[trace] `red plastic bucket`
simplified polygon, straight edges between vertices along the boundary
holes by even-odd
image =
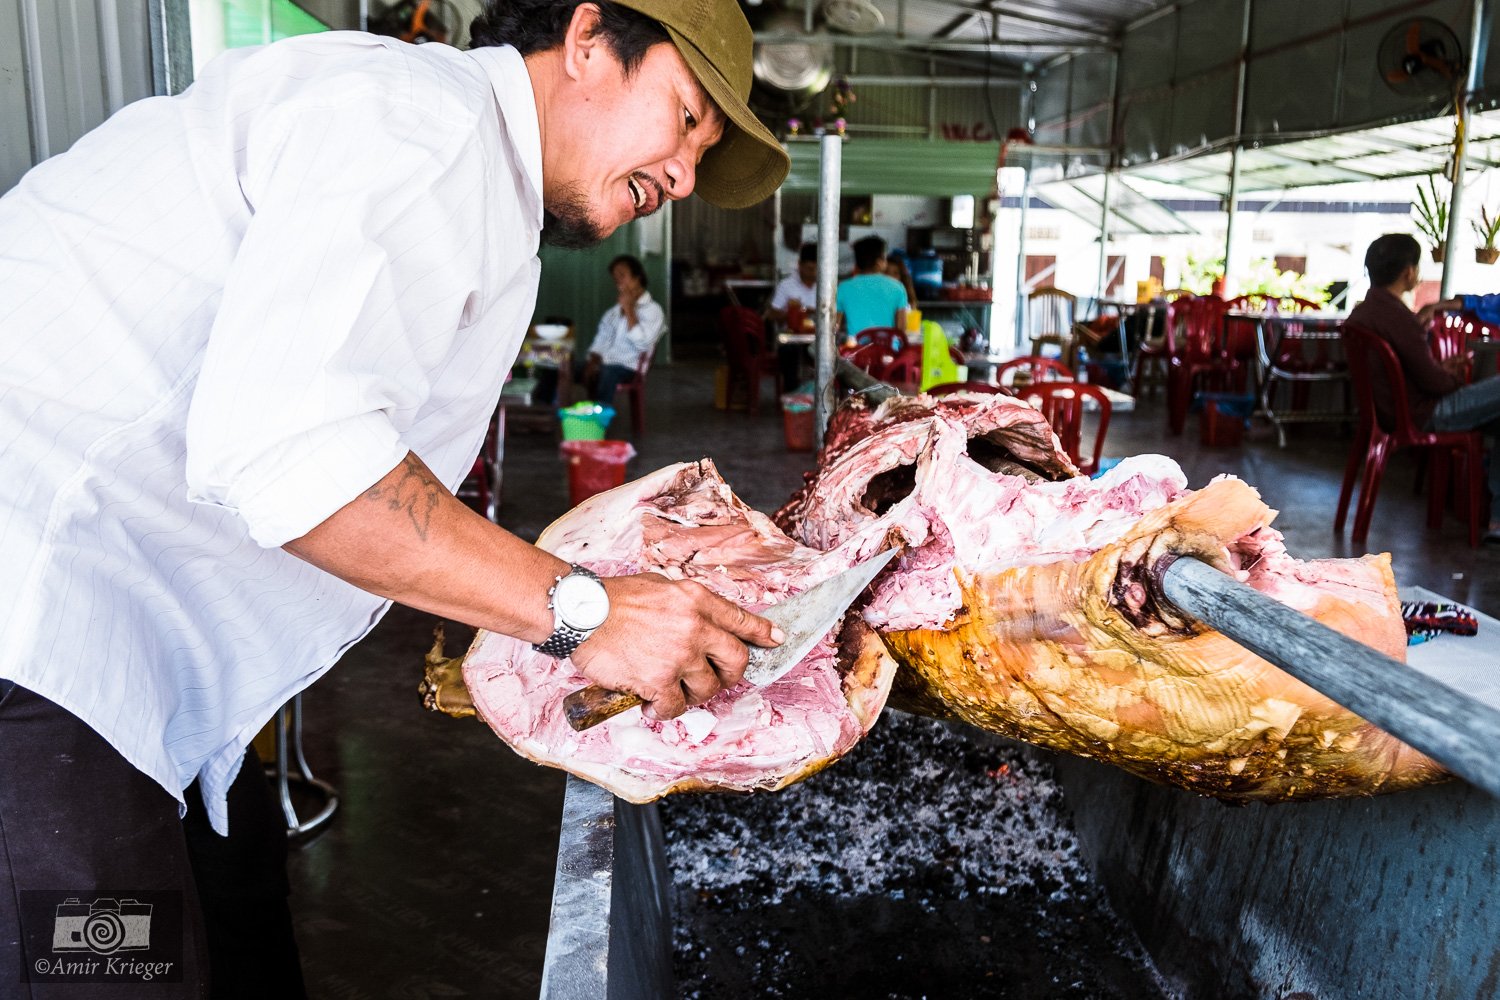
[[[781,396],[786,447],[790,451],[812,451],[815,443],[815,413],[813,407],[813,397],[809,394],[794,393]]]
[[[592,496],[621,485],[625,482],[626,463],[637,454],[630,442],[609,440],[566,440],[560,443],[560,451],[568,466],[570,502],[574,507]]]

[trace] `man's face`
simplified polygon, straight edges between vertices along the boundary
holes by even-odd
[[[640,292],[640,281],[626,264],[620,263],[614,265],[610,270],[611,276],[619,293],[623,294]]]
[[[799,261],[798,266],[798,273],[801,283],[805,286],[812,286],[816,280],[817,274],[817,265],[815,261]]]
[[[548,242],[566,246],[591,246],[628,221],[654,213],[667,201],[685,199],[695,190],[697,166],[705,152],[723,135],[724,119],[671,43],[653,45],[629,79],[608,44],[595,36],[566,49],[565,63],[572,85],[545,117],[544,168]]]

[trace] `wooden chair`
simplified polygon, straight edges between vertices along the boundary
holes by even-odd
[[[1044,382],[1018,388],[1015,394],[1041,411],[1057,435],[1063,449],[1083,474],[1090,475],[1098,471],[1111,414],[1111,401],[1099,387],[1085,383],[1069,382]],[[1082,440],[1083,419],[1088,399],[1092,400],[1100,416],[1089,454],[1085,455]]]
[[[760,313],[746,307],[730,305],[720,310],[719,322],[730,370],[730,382],[729,395],[733,397],[735,388],[742,385],[746,387],[748,412],[752,415],[758,415],[761,379],[771,376],[778,396],[781,390],[779,367],[775,353],[767,349],[765,323]]]
[[[1075,373],[1065,365],[1053,359],[1035,356],[1023,356],[1006,361],[995,369],[995,380],[998,385],[1008,388],[1006,379],[1008,374],[1013,384],[1017,373],[1025,371],[1029,377],[1031,385],[1047,381],[1058,381],[1069,382],[1076,381]]]
[[[643,435],[645,426],[645,405],[646,377],[655,351],[649,350],[640,353],[634,375],[630,378],[617,384],[613,404],[618,411],[621,407],[620,399],[622,394],[626,394],[630,411],[633,436],[639,437]]]
[[[1028,294],[1028,332],[1033,339],[1046,336],[1068,336],[1076,319],[1077,296],[1052,286],[1042,286]]]
[[[1391,452],[1404,447],[1427,450],[1431,466],[1427,527],[1436,529],[1442,525],[1451,457],[1460,457],[1467,481],[1465,494],[1471,547],[1478,547],[1487,517],[1484,501],[1483,433],[1479,431],[1432,432],[1417,428],[1412,421],[1402,370],[1394,350],[1379,336],[1357,325],[1345,323],[1342,335],[1360,416],[1346,466],[1336,513],[1335,532],[1342,532],[1357,477],[1361,480],[1351,539],[1357,543],[1365,540],[1387,459]],[[1394,410],[1391,428],[1383,427],[1375,408],[1373,383],[1378,377],[1391,387]]]

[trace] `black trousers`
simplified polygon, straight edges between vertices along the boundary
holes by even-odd
[[[128,763],[90,727],[56,705],[26,689],[0,679],[0,998],[13,995],[30,1000],[84,1000],[130,998],[213,1000],[306,996],[287,902],[286,831],[257,758],[251,749],[229,793],[230,837],[221,837],[211,829],[196,783],[186,791],[187,816],[180,818],[176,799]],[[20,983],[22,961],[37,962],[37,955],[23,954],[23,922],[40,918],[22,906],[28,890],[65,891],[80,898],[100,890],[181,893],[181,982]]]

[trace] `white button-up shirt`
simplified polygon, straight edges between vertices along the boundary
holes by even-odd
[[[280,550],[359,495],[414,451],[452,488],[470,468],[534,307],[542,217],[540,135],[532,88],[521,56],[510,47],[468,51],[334,32],[224,54],[181,97],[138,101],[29,174],[0,201],[0,672],[88,723],[133,764],[176,796],[198,776],[214,827],[227,830],[224,797],[246,745],[278,707],[321,675],[382,616],[388,604]]]
[[[640,353],[651,351],[664,329],[666,316],[663,309],[648,292],[644,290],[635,305],[636,324],[627,323],[622,306],[617,303],[602,316],[589,352],[600,355],[603,364],[621,366],[633,371],[637,368]]]

